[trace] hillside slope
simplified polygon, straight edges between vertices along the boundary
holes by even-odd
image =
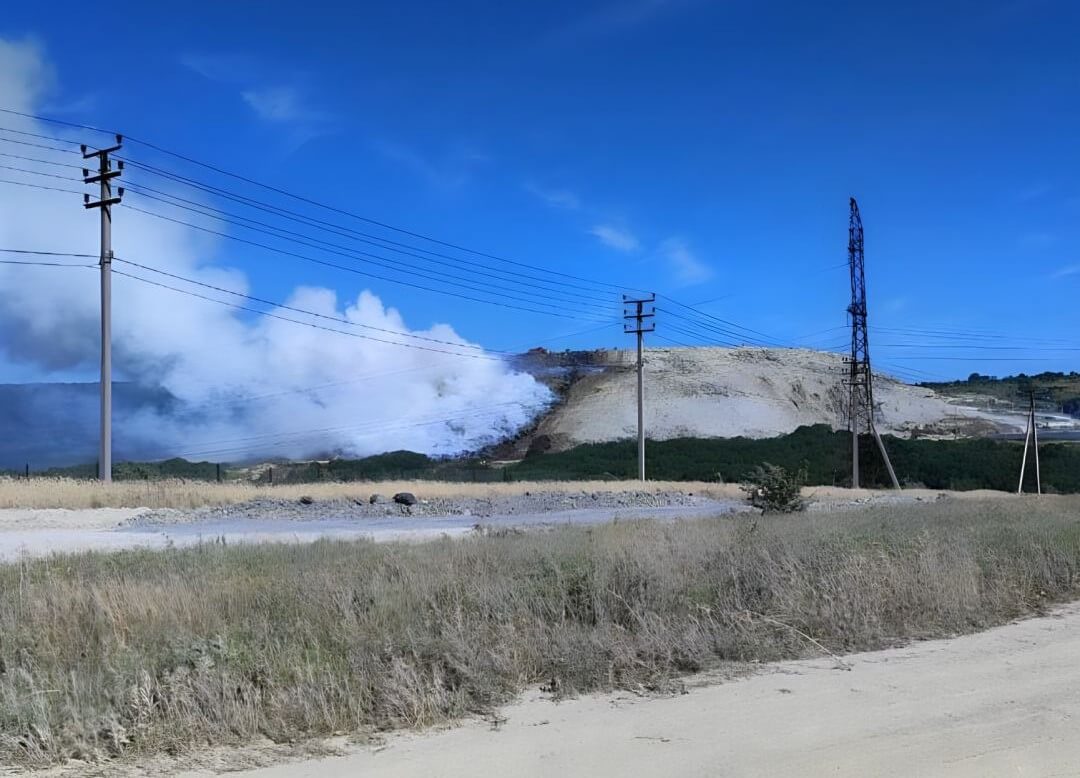
[[[846,392],[842,382],[847,371],[842,355],[799,349],[703,348],[649,348],[646,353],[645,390],[645,418],[649,439],[662,440],[684,437],[768,437],[790,433],[800,426],[824,423],[836,429],[846,428]],[[561,403],[539,421],[534,432],[519,443],[517,453],[531,445],[560,451],[581,443],[610,441],[636,436],[636,388],[635,355],[628,351],[608,351],[597,356],[593,372],[585,372],[570,384]],[[955,437],[1013,431],[1015,420],[952,404],[929,389],[908,385],[885,375],[876,375],[874,388],[879,430],[903,436]]]

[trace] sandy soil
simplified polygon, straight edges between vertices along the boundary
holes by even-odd
[[[31,509],[0,509],[0,532],[6,532],[38,530],[99,530],[110,529],[125,524],[147,512],[148,508],[110,508],[88,509]]]
[[[841,381],[846,369],[842,355],[803,349],[721,348],[652,348],[646,352],[646,424],[651,440],[684,437],[770,437],[793,432],[798,426],[824,423],[839,428],[846,426],[846,402]],[[629,353],[614,351],[609,354],[613,368],[581,380],[571,388],[567,401],[542,420],[536,434],[549,434],[558,449],[582,443],[632,438],[636,435],[636,380]],[[918,427],[947,435],[1012,430],[1018,425],[1013,418],[952,404],[930,390],[903,383],[884,374],[875,376],[875,400],[879,406],[879,430],[905,436]]]
[[[382,747],[354,748],[343,755],[233,773],[244,778],[340,778],[362,775],[402,778],[409,776],[688,776],[1080,776],[1080,742],[1075,725],[1080,718],[1080,605],[1073,604],[1047,616],[956,639],[918,643],[906,648],[847,656],[841,665],[831,659],[779,663],[743,680],[711,685],[709,676],[691,679],[687,694],[666,699],[603,694],[554,704],[537,690],[501,713],[500,723],[477,720],[447,731],[391,737]],[[187,778],[204,778],[212,772],[188,772]]]

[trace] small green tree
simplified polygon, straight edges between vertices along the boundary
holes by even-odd
[[[791,513],[805,510],[805,503],[801,495],[801,488],[807,480],[807,472],[805,467],[791,474],[784,468],[767,462],[756,467],[746,478],[742,488],[753,506],[759,508],[765,513]]]

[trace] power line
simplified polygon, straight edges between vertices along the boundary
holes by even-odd
[[[126,163],[132,167],[209,194],[221,197],[241,205],[259,210],[310,227],[323,230],[339,236],[410,256],[417,256],[413,251],[441,258],[472,267],[493,270],[504,275],[540,281],[547,284],[558,284],[560,288],[566,287],[580,289],[592,294],[600,292],[597,283],[588,286],[562,281],[552,281],[536,275],[495,268],[485,264],[347,227],[256,200],[248,197],[134,160],[126,159]],[[142,185],[143,189],[165,195],[174,199],[198,205],[203,205]],[[555,271],[541,271],[549,274]],[[612,285],[601,284],[607,288]]]
[[[305,197],[198,160],[132,136],[127,136],[128,140],[142,145],[173,157],[226,176],[322,209],[358,220],[381,228],[463,252],[505,263],[596,285],[605,286],[615,290],[624,289],[617,285],[560,272],[524,263],[438,239],[418,232],[398,227]]]
[[[521,262],[435,238],[429,235],[399,227],[312,199],[199,160],[137,137],[126,135],[127,140],[183,161],[231,178],[321,209],[377,226],[384,229],[477,256],[520,267],[615,290],[621,290],[625,288],[618,285],[586,278]],[[113,135],[117,134],[93,126],[60,120],[6,108],[0,108],[0,112],[49,123]],[[64,139],[53,138],[58,141],[71,142]],[[133,164],[144,164],[129,160]]]
[[[84,129],[111,135],[115,135],[117,133],[88,125],[82,124],[44,117],[37,115],[12,109],[0,107],[0,113],[4,113],[62,126],[66,126],[78,129]]]
[[[738,344],[728,341],[724,341],[718,338],[715,334],[705,333],[667,322],[665,322],[665,327],[683,335],[703,342],[698,345],[707,346],[718,346],[728,348],[737,348]]]
[[[685,322],[684,327],[689,327],[699,331],[712,333],[710,337],[702,338],[708,340],[719,340],[724,343],[733,347],[736,345],[741,336],[744,343],[746,339],[738,333],[689,317],[676,313],[665,308],[656,308],[657,312],[673,316]],[[725,337],[736,339],[724,342],[718,335],[727,336]],[[755,342],[752,345],[766,345]],[[675,326],[668,323],[667,326]]]
[[[464,288],[487,292],[486,288],[468,283],[455,283],[455,281],[468,281],[460,276],[426,269],[419,269],[410,264],[322,240],[245,217],[196,204],[194,208],[140,191],[145,187],[130,184],[125,188],[131,193],[181,209],[276,238],[391,270],[395,272],[407,272],[434,280],[428,273],[433,273],[440,279],[454,279],[453,283]],[[536,287],[547,294],[541,295],[511,286],[488,284],[493,288],[525,293],[543,299],[556,300],[551,294],[564,295],[565,299],[558,300],[561,306],[567,303],[580,304],[582,299],[571,293],[523,282],[510,281],[510,283]],[[508,281],[496,275],[480,273],[501,281]],[[421,257],[420,259],[437,264],[448,264]],[[583,298],[588,303],[597,304],[594,298]],[[511,298],[531,302],[533,300],[506,295]]]
[[[1062,358],[1060,357],[986,357],[978,355],[945,356],[935,355],[897,355],[889,358],[893,360],[928,360],[982,362],[992,361],[997,362],[1052,362]]]
[[[458,343],[370,325],[335,316],[329,316],[216,286],[118,257],[114,257],[114,261],[129,265],[187,283],[238,297],[250,301],[297,313],[397,336],[411,338],[459,348],[477,349],[495,352],[495,350],[468,343]],[[497,352],[507,354],[510,352]]]
[[[9,158],[61,167],[67,167],[77,169],[83,169],[84,165],[69,163],[59,162],[9,153],[5,152],[0,152],[0,156]]]
[[[677,346],[687,348],[697,348],[696,346],[672,339],[665,336],[654,333],[654,337]]]
[[[502,361],[500,357],[489,356],[482,354],[466,354],[412,344],[391,341],[359,333],[345,331],[313,323],[293,319],[269,312],[221,300],[121,271],[113,270],[115,274],[175,292],[236,309],[288,322],[321,330],[386,344],[455,356],[496,361]],[[318,315],[304,311],[310,315]]]
[[[250,394],[210,399],[185,405],[182,412],[186,415],[196,414],[219,407],[250,405],[258,402],[297,394],[316,393],[326,390],[338,390],[362,382],[404,374],[439,369],[439,365],[425,364],[416,367],[366,374],[349,379],[255,395]],[[556,336],[522,345],[523,348],[618,326],[622,322],[612,322],[602,326]],[[36,428],[41,433],[59,432],[67,429],[66,423]],[[22,449],[21,444],[0,444],[0,450],[9,451],[17,451]],[[556,359],[552,364],[556,366],[568,367],[577,365],[575,361],[563,362]],[[518,356],[512,351],[503,351],[509,356]],[[115,257],[114,261],[122,261]]]
[[[0,248],[0,252],[5,253],[42,256],[58,256],[78,258],[88,258],[97,259],[98,255],[82,253],[59,252],[51,251],[33,250],[4,248]]]
[[[940,340],[967,343],[980,343],[988,341],[1012,341],[1047,344],[1056,343],[1070,344],[1075,341],[1055,338],[1038,338],[1026,336],[1009,335],[987,332],[979,333],[975,332],[965,333],[954,331],[938,330],[901,329],[884,327],[875,329],[875,331],[901,335],[912,335]]]
[[[7,265],[29,266],[48,267],[92,268],[98,267],[95,265],[85,264],[63,263],[36,261],[4,260],[0,260],[0,264]]]
[[[666,295],[657,295],[680,307],[691,311],[699,316],[741,331],[756,335],[766,340],[758,342],[761,345],[778,345],[772,337],[762,332],[745,327],[736,323],[699,310]]]
[[[0,179],[0,183],[26,187],[42,190],[47,190],[60,192],[79,195],[85,194],[80,191],[60,188],[28,182],[18,181],[7,179]]]
[[[910,343],[886,343],[875,346],[879,348],[915,348],[960,350],[964,349],[980,351],[1023,351],[1027,352],[1034,351],[1080,351],[1080,347],[1072,346],[1038,346],[1016,345],[1002,345],[998,346],[971,344],[944,344]]]
[[[280,214],[277,209],[248,203],[239,198],[232,198],[240,203],[304,225],[352,240],[406,256],[410,256],[430,263],[456,267],[457,265],[437,261],[414,251],[480,268],[493,270],[503,275],[481,274],[491,277],[541,289],[546,292],[557,292],[593,300],[592,296],[565,292],[566,287],[579,287],[511,271],[498,270],[482,264],[393,241],[366,233],[345,229],[340,230],[333,226],[325,227],[322,222],[308,222],[305,217],[295,216],[286,212]],[[210,211],[230,218],[239,219],[275,230],[285,234],[313,240],[333,247],[351,251],[355,250],[318,239],[306,234],[289,230],[188,199],[139,183],[129,185],[134,191],[156,200],[143,192],[160,195],[171,200],[197,207],[203,211]],[[541,285],[512,280],[503,276],[513,276],[539,281]],[[172,202],[167,202],[175,207],[182,207]],[[597,292],[590,290],[590,295]]]
[[[8,165],[0,164],[0,169],[4,169],[27,174],[40,176],[67,181],[77,181],[82,180],[70,175],[62,175],[12,166]]]
[[[569,319],[601,321],[591,316],[578,316],[555,311],[547,311],[465,295],[389,277],[330,262],[243,238],[133,206],[124,203],[124,207],[133,211],[181,225],[287,256],[352,273],[422,290],[501,307]]]
[[[53,151],[66,154],[71,154],[78,153],[73,150],[67,149],[26,141],[10,138],[0,136],[0,142],[11,143],[40,149]]]
[[[42,134],[6,127],[0,127],[0,131],[2,131],[29,137],[33,137],[39,139],[49,140],[57,142],[69,143],[77,146],[81,145],[80,142],[65,138],[61,138],[56,136]]]

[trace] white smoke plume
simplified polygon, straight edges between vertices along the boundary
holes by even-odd
[[[543,384],[495,359],[462,357],[348,337],[266,317],[259,317],[121,277],[114,279],[114,378],[162,388],[178,400],[168,413],[151,410],[117,420],[116,448],[153,448],[169,454],[223,461],[257,455],[303,457],[326,452],[357,456],[400,448],[441,455],[472,449],[517,430],[551,400]],[[0,266],[0,354],[10,364],[30,365],[43,375],[93,375],[98,358],[98,275],[96,270]],[[216,262],[224,253],[221,240],[126,209],[117,210],[115,252],[179,275],[241,292],[250,291],[245,274]],[[79,195],[0,184],[0,247],[93,253],[98,237],[97,213],[82,211]],[[37,43],[0,40],[0,105],[29,113],[38,112],[53,86],[53,72]],[[326,288],[298,287],[284,304],[388,330],[410,331],[399,313],[366,290],[355,299],[343,300]],[[431,348],[492,356],[472,348],[444,323],[416,334],[460,344],[461,348],[418,342]],[[84,138],[5,113],[2,126],[47,135]],[[0,177],[83,191],[82,182],[40,178],[0,169]],[[279,310],[280,315],[364,334],[365,330]],[[78,170],[22,164],[27,167],[78,176]],[[143,276],[182,287],[187,285],[142,272]],[[227,295],[186,287],[221,300]],[[370,332],[373,336],[400,341],[405,338]]]

